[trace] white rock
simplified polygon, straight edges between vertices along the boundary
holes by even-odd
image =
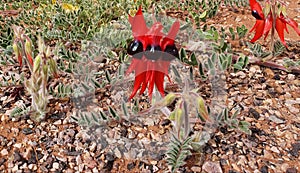
[[[17,172],[19,168],[18,169],[18,165],[15,165],[12,169],[11,171],[13,172]]]
[[[201,172],[202,169],[200,168],[202,167],[194,166],[190,168],[192,169],[191,170],[194,172]]]
[[[8,154],[8,153],[7,149],[3,149],[1,152],[1,155],[4,156]]]
[[[280,152],[277,147],[273,146],[272,146],[270,150],[274,152],[279,154]]]
[[[54,162],[52,166],[54,169],[59,169],[59,163],[55,162]]]
[[[62,123],[62,121],[60,120],[55,121],[53,124],[56,125],[61,125]]]
[[[19,148],[19,150],[22,146],[22,144],[21,143],[17,143],[13,145],[15,148]]]
[[[114,152],[116,156],[116,157],[121,158],[122,156],[122,155],[118,148],[117,147],[114,151]]]
[[[203,170],[209,173],[223,173],[222,168],[221,170],[220,164],[216,162],[212,162],[208,161],[209,162],[205,162],[202,167]]]

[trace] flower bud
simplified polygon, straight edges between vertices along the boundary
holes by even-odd
[[[32,44],[30,40],[28,39],[26,39],[25,46],[25,50],[26,56],[29,62],[29,65],[33,66],[32,50]]]
[[[175,117],[179,118],[178,117],[180,118],[183,112],[182,109],[178,108],[175,110]]]
[[[35,59],[34,61],[33,72],[33,73],[37,73],[39,71],[41,62],[42,59],[40,54],[38,54]]]
[[[51,51],[50,46],[47,46],[46,53],[46,58],[49,58],[51,55]]]
[[[286,17],[287,16],[286,7],[287,6],[282,6],[281,13],[284,14],[282,15]]]
[[[208,114],[205,104],[205,102],[202,97],[198,97],[197,100],[198,112],[200,115],[202,120],[206,121],[208,118]]]
[[[182,125],[182,120],[183,110],[179,108],[177,108],[174,110],[175,114],[175,120],[177,129],[180,129],[181,123]]]
[[[22,56],[19,48],[16,42],[14,42],[13,46],[13,50],[15,54],[18,59],[20,66],[22,66]]]
[[[47,83],[48,77],[48,66],[47,65],[43,65],[43,72],[42,76],[45,83]]]
[[[50,71],[54,76],[54,77],[58,78],[58,73],[57,70],[58,72],[57,68],[58,70],[56,63],[53,58],[50,58],[48,62],[49,63]]]
[[[271,6],[270,3],[266,3],[264,9],[263,7],[263,12],[265,16],[269,16],[267,15],[269,14],[271,10]]]
[[[176,97],[177,96],[173,93],[170,93],[166,96],[165,96],[163,100],[162,99],[163,105],[161,106],[167,106],[173,102]]]

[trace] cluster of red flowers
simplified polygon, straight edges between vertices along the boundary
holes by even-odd
[[[156,22],[152,25],[150,29],[147,26],[142,12],[141,6],[134,17],[129,15],[129,22],[131,26],[134,39],[129,45],[127,51],[130,56],[131,54],[133,58],[131,63],[126,72],[128,74],[135,70],[135,76],[134,87],[129,99],[131,99],[135,96],[139,89],[141,95],[148,87],[148,94],[151,100],[154,84],[162,96],[164,96],[164,88],[163,84],[165,75],[170,79],[168,75],[168,71],[170,64],[171,60],[175,59],[178,55],[178,50],[174,44],[174,40],[178,31],[180,27],[179,21],[175,22],[170,29],[166,36],[162,31],[163,27],[160,22]]]
[[[252,11],[252,15],[256,18],[256,22],[254,26],[250,31],[251,33],[254,29],[255,30],[255,34],[253,38],[250,42],[254,43],[257,40],[264,35],[265,35],[265,39],[266,38],[273,24],[273,19],[272,10],[270,10],[270,4],[268,4],[268,8],[269,9],[265,10],[267,14],[265,15],[263,12],[262,8],[259,3],[255,0],[250,0],[250,6]],[[287,45],[284,39],[284,30],[286,30],[288,34],[289,33],[286,24],[290,25],[298,34],[300,37],[300,30],[299,30],[297,22],[296,22],[292,19],[288,18],[284,10],[281,10],[276,17],[275,24],[275,28],[282,43],[287,47]],[[267,1],[266,3],[271,3]],[[285,7],[281,8],[285,9]]]

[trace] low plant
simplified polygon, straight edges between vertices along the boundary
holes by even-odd
[[[55,60],[52,57],[50,46],[46,46],[40,36],[38,39],[38,54],[34,58],[34,51],[32,50],[33,46],[31,39],[25,34],[23,29],[17,26],[13,26],[14,34],[15,38],[14,40],[13,47],[15,55],[18,59],[20,66],[22,66],[23,62],[23,56],[26,61],[29,68],[31,74],[29,79],[25,79],[25,86],[31,96],[31,105],[30,114],[34,120],[39,121],[43,119],[48,111],[47,107],[48,101],[48,91],[47,87],[49,76],[49,74],[53,74],[53,76],[58,77],[58,72]]]

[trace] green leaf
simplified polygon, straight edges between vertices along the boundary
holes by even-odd
[[[214,76],[215,74],[215,68],[214,64],[212,60],[212,58],[208,58],[208,59],[209,73]]]
[[[180,56],[179,54],[180,60],[184,62],[184,59],[186,59],[186,53],[185,49],[181,48],[180,51]]]
[[[189,74],[191,82],[192,81],[194,80],[193,73],[193,67],[190,67],[189,70]]]
[[[206,17],[207,13],[207,11],[204,11],[200,14],[199,18],[202,19]]]
[[[195,66],[198,65],[198,64],[194,51],[191,55],[191,65]]]
[[[199,62],[198,69],[199,67],[199,72],[202,79],[202,80],[206,80],[207,78],[207,77],[204,72],[203,66],[201,62]]]
[[[100,111],[100,115],[103,120],[107,120],[108,119],[106,114],[104,112]]]
[[[242,70],[244,68],[242,66],[244,65],[240,63],[237,63],[233,65],[234,68],[238,70]]]
[[[227,122],[229,118],[229,112],[227,108],[226,107],[223,111],[223,114],[222,112],[224,119],[224,121]]]
[[[231,26],[229,29],[229,30],[231,34],[232,40],[235,40],[235,35],[234,30]]]
[[[129,116],[128,109],[126,105],[126,102],[123,101],[122,104],[122,109],[125,116],[128,117]]]
[[[111,76],[108,70],[105,70],[105,76],[108,82],[110,83],[111,81]]]
[[[115,110],[110,106],[109,107],[109,111],[110,113],[114,118],[119,119],[119,117]]]
[[[239,124],[239,129],[247,134],[251,134],[251,130],[249,129],[250,125],[251,124],[245,121],[240,121]]]
[[[182,80],[180,74],[177,69],[173,64],[171,67],[171,68],[175,76],[175,80],[179,83],[182,83]]]

